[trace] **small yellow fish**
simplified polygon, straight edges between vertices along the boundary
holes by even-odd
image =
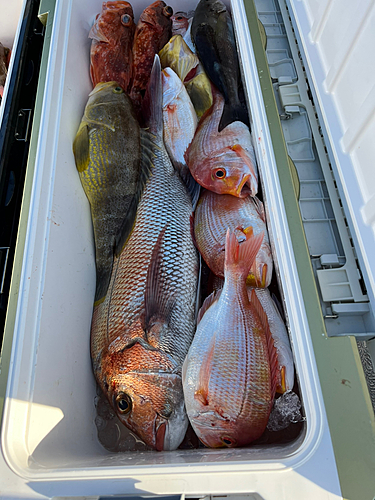
[[[186,78],[192,70],[198,66],[199,62],[198,58],[187,46],[181,35],[174,35],[159,53],[160,61],[163,68],[170,67],[178,75],[182,82],[184,82]]]
[[[141,130],[135,116],[131,101],[117,82],[97,83],[90,95],[80,125],[73,144],[73,150],[77,168],[84,191],[90,203],[94,231],[96,258],[96,290],[95,301],[101,301],[105,296],[108,288],[115,253],[119,254],[134,224],[138,202],[150,172],[148,146],[151,140],[147,132]]]
[[[211,83],[204,70],[201,64],[199,64],[195,75],[192,79],[185,82],[185,85],[188,93],[194,106],[198,119],[200,119],[208,109],[212,106],[213,102],[213,97],[211,87]]]

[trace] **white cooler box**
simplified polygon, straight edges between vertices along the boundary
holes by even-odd
[[[225,2],[231,7],[248,101],[253,138],[260,172],[277,275],[287,319],[305,420],[302,431],[296,439],[286,444],[253,446],[237,449],[199,449],[168,452],[138,452],[110,453],[103,448],[97,438],[94,401],[96,386],[90,362],[89,337],[95,282],[94,248],[90,210],[75,167],[72,145],[92,85],[89,76],[90,27],[101,8],[101,0],[42,0],[40,10],[47,27],[45,42],[46,75],[38,90],[37,103],[40,115],[40,128],[33,131],[31,148],[36,159],[28,167],[2,357],[1,385],[6,391],[2,418],[0,468],[0,498],[43,498],[178,495],[199,499],[207,495],[252,500],[310,500],[349,498],[344,491],[351,491],[344,479],[352,476],[342,455],[351,454],[360,482],[357,499],[365,499],[371,484],[369,470],[363,468],[354,443],[365,443],[363,462],[372,465],[367,452],[374,449],[374,421],[369,397],[354,340],[347,338],[328,338],[294,192],[272,88],[252,0]],[[175,11],[195,9],[196,1],[173,0],[169,3]],[[135,19],[150,2],[133,0]],[[363,437],[358,438],[357,422]]]

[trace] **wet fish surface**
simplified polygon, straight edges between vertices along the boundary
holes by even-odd
[[[198,66],[199,62],[198,58],[188,47],[181,36],[182,35],[174,35],[159,53],[161,64],[163,68],[169,67],[173,69],[183,83],[188,76],[192,71]]]
[[[246,108],[241,104],[238,93],[241,82],[239,65],[232,19],[224,3],[219,0],[200,0],[195,11],[191,28],[192,39],[195,45],[198,55],[209,78],[224,96],[225,103],[219,122],[219,131],[223,130],[229,124],[236,121],[241,121],[249,126],[249,121]]]
[[[252,290],[254,290],[263,309],[266,314],[271,334],[273,338],[275,347],[277,352],[280,375],[280,384],[277,388],[277,392],[284,393],[293,389],[294,385],[294,362],[288,333],[285,324],[275,303],[271,296],[268,288],[255,288],[247,286],[248,295],[250,301]],[[221,278],[216,276],[213,280],[213,289],[218,292],[223,286],[225,281]]]
[[[181,11],[175,13],[172,17],[172,36],[179,34],[179,35],[184,36],[186,33],[190,24],[191,24],[194,13],[194,11],[185,12]]]
[[[243,198],[249,195],[255,196],[258,189],[258,174],[255,156],[249,129],[245,124],[239,121],[233,122],[219,133],[218,126],[224,105],[224,99],[218,91],[213,88],[213,105],[203,116],[200,121],[193,140],[185,154],[187,164],[194,179],[202,186],[219,194],[229,194]]]
[[[135,27],[133,10],[131,4],[125,1],[118,0],[114,1],[103,2],[101,14],[98,15],[90,32],[88,37],[92,39],[90,55],[90,75],[94,87],[100,82],[105,82],[116,81],[122,87],[125,92],[129,91],[132,78],[132,49]]]
[[[247,285],[258,287],[268,287],[271,281],[273,268],[273,260],[266,225],[263,203],[256,197],[237,198],[230,195],[221,195],[205,190],[201,195],[195,212],[194,223],[194,233],[197,246],[203,258],[214,274],[218,276],[224,277],[224,263],[226,231],[228,227],[235,233],[240,245],[246,240],[246,232],[251,229],[255,235],[264,232],[264,239],[246,280]]]
[[[142,12],[136,28],[132,50],[133,54],[133,81],[130,94],[132,100],[139,118],[141,118],[141,107],[143,98],[150,75],[154,60],[154,56],[161,50],[171,37],[172,31],[172,21],[173,9],[164,2],[158,0],[151,4]]]
[[[107,292],[115,252],[119,253],[132,228],[139,199],[149,172],[147,148],[141,149],[141,145],[150,142],[147,133],[141,130],[136,119],[131,101],[117,82],[107,82],[98,84],[90,94],[80,125],[73,144],[73,150],[77,168],[83,188],[90,203],[94,231],[97,279],[95,301],[102,300]]]
[[[163,99],[163,117],[164,141],[166,149],[175,168],[180,174],[185,183],[188,185],[195,182],[191,175],[184,158],[184,154],[188,146],[192,140],[197,126],[197,117],[193,106],[186,90],[183,84],[175,72],[169,66],[162,71]]]
[[[211,87],[211,83],[204,70],[195,53],[194,54],[180,35],[174,35],[159,53],[160,59],[163,68],[169,67],[173,69],[184,84],[195,109],[198,119],[200,119],[203,115],[212,105],[213,101]]]
[[[150,81],[150,90],[144,98],[151,110],[150,131],[155,137],[152,151],[154,156],[152,174],[147,183],[139,204],[134,228],[124,249],[115,261],[108,294],[103,302],[94,309],[91,332],[91,354],[94,373],[99,384],[120,420],[148,445],[157,450],[171,450],[177,448],[184,438],[188,422],[184,404],[181,376],[182,364],[195,332],[195,307],[198,272],[198,259],[190,232],[190,218],[192,214],[192,205],[190,196],[178,173],[174,170],[163,143],[161,72],[159,59],[156,55],[154,68]]]
[[[205,301],[198,316],[198,327],[193,341],[183,366],[183,384],[186,407],[191,424],[200,440],[208,447],[234,447],[247,445],[261,436],[266,427],[273,402],[278,378],[277,355],[270,332],[266,316],[254,292],[249,302],[245,281],[248,271],[248,263],[254,259],[260,247],[263,235],[251,235],[245,244],[239,246],[235,235],[228,230],[226,239],[225,258],[225,281],[223,289],[216,294],[211,294]]]

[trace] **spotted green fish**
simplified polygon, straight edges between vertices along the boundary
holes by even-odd
[[[83,188],[90,203],[94,230],[97,272],[95,302],[98,303],[105,298],[112,270],[114,255],[120,253],[132,229],[139,200],[150,171],[150,149],[151,137],[149,133],[141,129],[137,121],[131,101],[116,81],[97,84],[89,96],[82,120],[73,144],[73,150],[77,167]]]

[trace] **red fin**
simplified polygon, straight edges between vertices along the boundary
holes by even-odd
[[[236,235],[228,229],[226,236],[225,255],[225,273],[237,270],[246,279],[249,271],[263,242],[264,234],[263,232],[255,236],[250,228],[246,228],[246,241],[240,245],[237,240]]]
[[[186,84],[195,77],[197,72],[198,64],[193,68],[192,68],[186,76],[183,83]]]
[[[212,304],[218,300],[221,294],[221,290],[219,290],[211,293],[204,301],[201,308],[200,309],[197,318],[197,325],[198,325],[206,311],[207,311]]]
[[[271,391],[274,396],[276,391],[276,387],[281,385],[281,379],[277,351],[274,345],[274,341],[270,330],[267,316],[258,298],[254,289],[252,289],[251,294],[250,301],[259,317],[266,334],[267,343],[269,355],[269,359],[271,374]]]
[[[209,388],[209,384],[211,373],[213,361],[215,344],[215,334],[211,342],[207,356],[202,362],[200,371],[199,376],[199,390],[198,388],[194,395],[194,398],[199,400],[203,405],[208,405],[209,401],[208,392]]]
[[[282,366],[280,372],[280,384],[278,384],[276,388],[276,392],[282,394],[286,392],[286,370],[285,366]]]
[[[261,287],[264,288],[266,287],[266,280],[267,276],[268,266],[267,264],[263,264],[262,271]]]

